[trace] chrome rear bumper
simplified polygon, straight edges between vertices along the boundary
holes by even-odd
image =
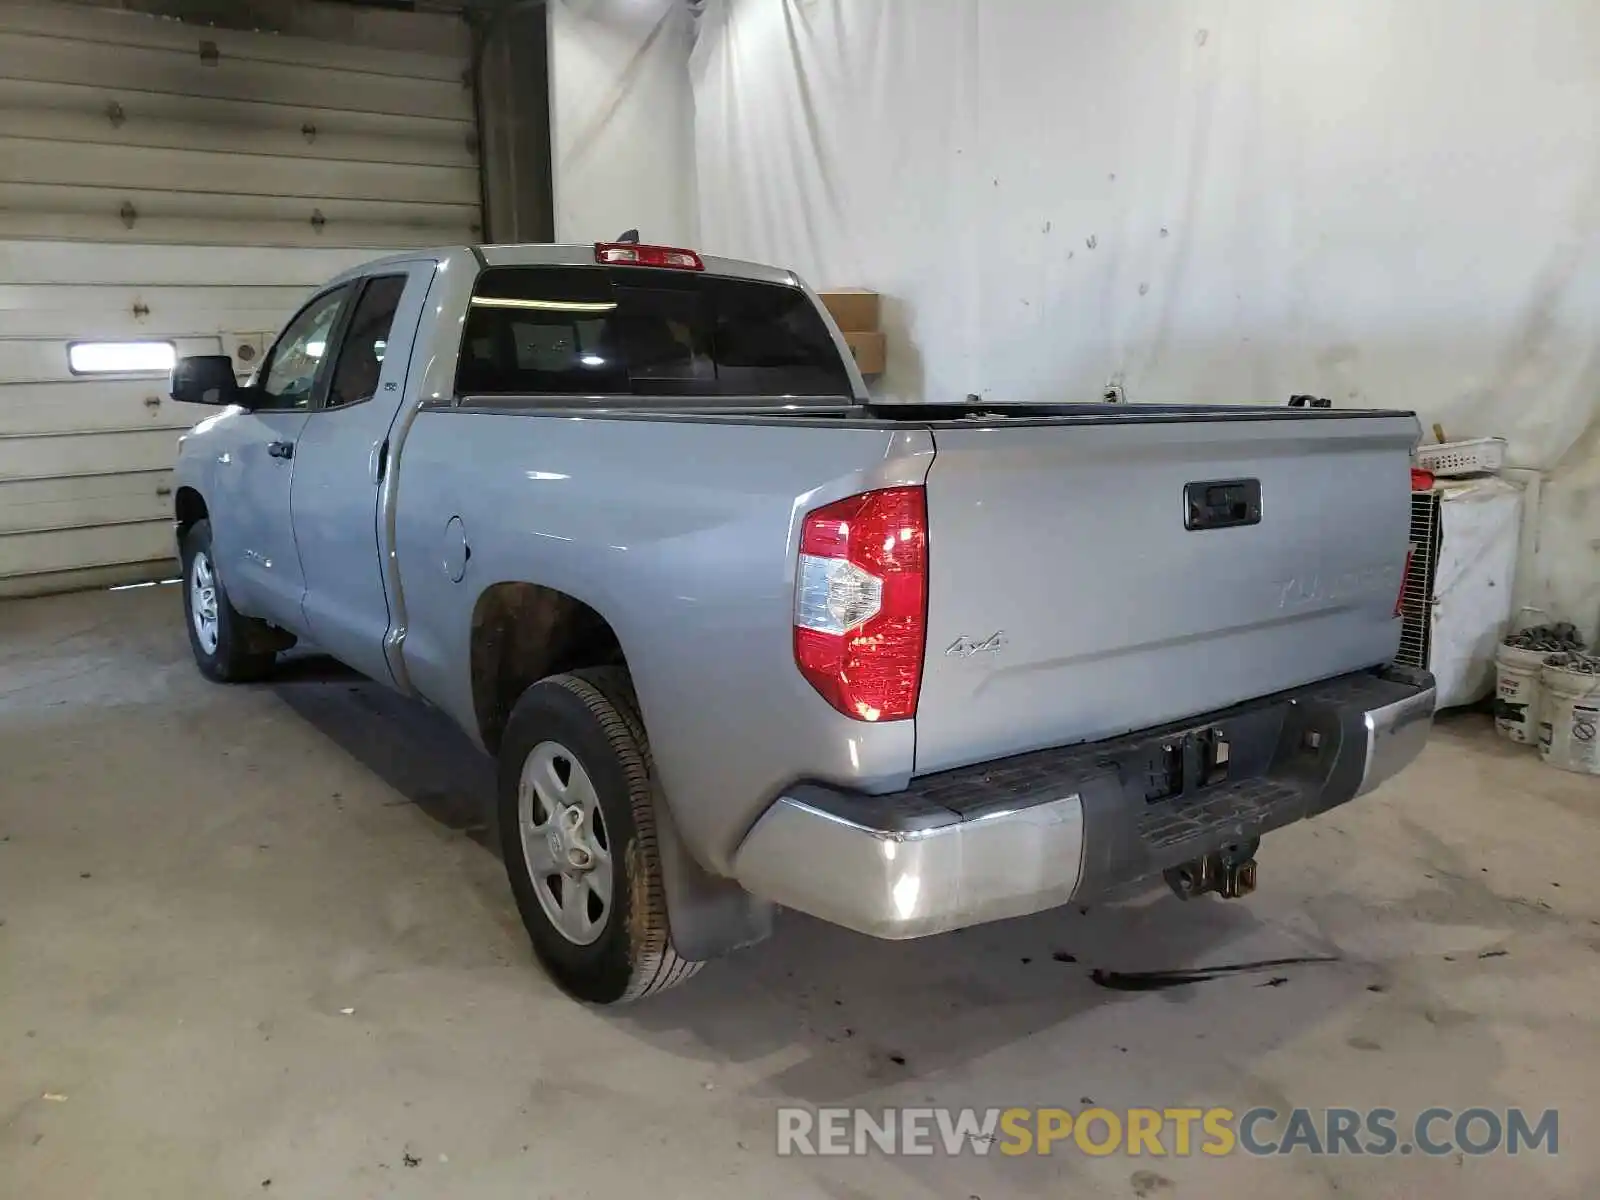
[[[1083,899],[1337,806],[1380,785],[1414,759],[1429,736],[1435,699],[1433,678],[1425,672],[1392,668],[1336,679],[1165,729],[1062,750],[1043,751],[921,778],[901,794],[870,796],[806,783],[787,790],[758,820],[734,857],[740,884],[756,895],[873,936],[901,940],[1038,911]],[[1197,734],[1228,741],[1229,779],[1150,800],[1148,765]]]
[[[1418,683],[1413,692],[1378,708],[1363,712],[1363,721],[1367,735],[1363,774],[1355,795],[1364,795],[1397,774],[1420,754],[1431,731],[1436,704],[1436,691],[1432,675],[1417,670],[1416,675],[1426,676],[1426,684]]]

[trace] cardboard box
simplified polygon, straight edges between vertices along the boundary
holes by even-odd
[[[876,375],[884,372],[886,364],[886,335],[881,332],[874,331],[843,331],[843,335],[862,373],[866,375]]]
[[[846,332],[867,331],[877,331],[880,327],[880,294],[874,291],[854,288],[846,288],[820,292],[819,297],[841,330]]]

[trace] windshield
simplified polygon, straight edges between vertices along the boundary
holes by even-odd
[[[669,396],[851,396],[850,381],[826,324],[805,292],[798,287],[669,270],[597,267],[502,267],[485,269],[478,279],[466,321],[457,376],[457,393],[464,395],[533,394]]]

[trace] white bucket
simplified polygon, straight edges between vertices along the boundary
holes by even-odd
[[[1544,761],[1563,770],[1600,775],[1600,675],[1567,668],[1568,655],[1554,655],[1542,669],[1542,706],[1540,718],[1540,752]]]
[[[1531,745],[1538,742],[1541,696],[1541,673],[1544,660],[1550,656],[1549,650],[1528,650],[1501,644],[1496,651],[1497,683],[1494,710],[1497,731],[1514,742]]]

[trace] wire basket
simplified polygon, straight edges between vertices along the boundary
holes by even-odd
[[[1459,441],[1445,442],[1417,448],[1416,466],[1439,476],[1445,477],[1494,472],[1504,467],[1507,441],[1497,436]]]

